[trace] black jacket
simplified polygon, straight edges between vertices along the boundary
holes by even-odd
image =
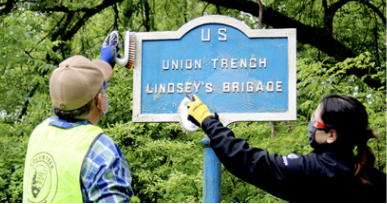
[[[373,202],[382,203],[386,203],[386,174],[374,168],[365,169],[366,175],[373,185],[365,185],[359,182],[354,175],[354,164],[352,160],[354,156],[351,150],[346,151],[327,149],[320,153],[314,151],[306,155],[299,156],[293,153],[283,157],[275,154],[269,154],[267,151],[257,148],[250,147],[245,140],[239,138],[235,138],[234,133],[213,117],[209,117],[204,120],[202,126],[203,129],[211,140],[210,144],[219,159],[228,171],[245,181],[264,190],[273,195],[282,199],[292,202],[326,202],[344,203],[348,202],[355,203],[359,202],[364,203],[369,203]]]

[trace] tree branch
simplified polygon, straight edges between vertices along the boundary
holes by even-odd
[[[309,44],[313,46],[339,61],[343,61],[347,58],[354,58],[360,54],[351,49],[333,37],[332,33],[328,32],[325,28],[313,27],[292,19],[281,13],[269,7],[264,7],[265,17],[265,24],[274,28],[297,28],[297,42],[304,44]],[[258,4],[248,0],[200,0],[202,1],[226,7],[227,8],[235,9],[249,13],[252,15],[257,16]],[[367,85],[374,88],[378,88],[384,85],[378,80],[367,77],[364,81]],[[355,75],[362,77],[370,72],[375,74],[378,70],[356,69],[356,68],[352,70]],[[349,1],[350,0],[343,0],[331,5],[330,12],[332,12],[336,10]]]
[[[105,0],[99,5],[91,9],[80,9],[76,11],[86,11],[82,18],[76,22],[74,26],[68,29],[69,25],[71,25],[75,11],[71,11],[67,9],[68,12],[67,17],[66,15],[66,20],[63,25],[57,31],[53,33],[51,37],[51,41],[55,41],[59,39],[63,41],[66,41],[72,38],[77,32],[87,21],[91,17],[105,8],[123,0],[115,0],[113,1]],[[29,100],[26,100],[20,115],[19,114],[19,119],[22,119],[25,114],[26,116],[28,106],[29,104]],[[40,84],[41,83],[37,83],[31,90],[28,95],[28,97],[33,97],[36,91]],[[56,59],[52,62],[50,57],[48,54],[46,58],[47,63],[58,64],[60,62]],[[53,47],[53,51],[56,51],[61,47],[57,46]],[[48,72],[49,70],[45,70],[42,74],[44,77]],[[65,58],[63,51],[62,52],[63,58]],[[60,8],[65,8],[64,6]]]
[[[25,114],[26,116],[28,106],[30,102],[28,99],[24,101],[23,108],[18,118],[19,118],[20,121],[22,119]],[[36,91],[40,84],[40,82],[38,82],[29,93],[27,97],[29,98],[33,97]],[[45,70],[42,74],[42,76],[44,76],[48,73],[49,69]]]
[[[97,13],[110,6],[118,2],[122,1],[124,0],[113,0],[115,1],[104,0],[103,3],[97,6],[92,9],[80,9],[76,11],[86,11],[85,13],[80,20],[77,21],[73,27],[69,28],[67,27],[72,24],[70,24],[75,13],[74,11],[70,11],[63,26],[54,33],[51,39],[52,41],[59,40],[66,41],[72,38],[77,32],[87,21],[90,18]],[[53,50],[55,51],[60,47],[54,47]],[[60,62],[55,62],[58,63]]]
[[[279,12],[268,7],[264,7],[265,15],[265,24],[274,28],[297,28],[297,38],[298,42],[305,44],[309,44],[319,49],[338,60],[342,61],[349,57],[355,57],[359,53],[355,53],[350,49],[348,48],[339,41],[333,38],[333,36],[326,32],[326,30],[322,28],[314,27],[307,25],[292,19]],[[252,14],[252,15],[257,16],[258,4],[254,2],[246,0],[201,0],[203,1],[223,6],[228,8],[235,9]]]
[[[15,1],[13,0],[7,0],[7,2],[1,6],[5,5],[5,8],[0,10],[0,16],[6,14],[8,14],[13,9],[13,5]]]
[[[217,11],[220,16],[221,14],[221,13],[219,5],[216,5]]]
[[[117,31],[118,29],[118,24],[119,16],[119,12],[116,4],[113,4],[112,6],[115,13],[114,23],[114,27]]]
[[[146,0],[144,4],[145,16],[145,21],[144,25],[146,29],[146,31],[150,31],[151,30],[150,19],[150,9],[149,4]]]
[[[359,1],[359,2],[365,5],[375,12],[380,18],[383,22],[383,25],[387,26],[386,25],[387,23],[386,18],[383,14],[377,7],[370,3],[366,1],[362,0]]]
[[[75,12],[70,12],[66,15],[66,19],[62,26],[60,27],[59,28],[56,32],[53,33],[51,37],[51,41],[53,41],[57,40],[60,35],[64,33],[65,33],[65,31],[71,22],[72,19],[75,14]]]
[[[259,18],[258,16],[259,20],[259,29],[262,29],[263,15],[263,6],[261,0],[258,0],[259,9],[258,14]]]
[[[376,59],[377,63],[376,61],[377,66],[380,66],[380,61],[378,51],[379,50],[378,45],[378,37],[377,39],[378,33],[378,24],[376,21],[375,25],[374,29],[373,27],[373,32],[375,36],[375,47]],[[376,16],[373,17],[375,17],[375,21],[376,20]]]
[[[202,11],[202,15],[204,15],[204,12],[207,8],[210,3],[207,3],[207,4]]]
[[[329,31],[327,32],[332,32],[333,28],[333,22],[334,12],[333,14],[329,12],[331,10],[328,8],[327,1],[325,0],[323,0],[324,16],[324,24],[325,28]]]
[[[275,137],[275,132],[274,125],[272,121],[269,122],[269,123],[271,130],[271,138],[274,139]]]
[[[330,27],[328,28],[332,28],[333,23],[333,19],[335,14],[339,8],[352,1],[361,3],[362,4],[366,6],[372,10],[380,17],[383,22],[384,25],[386,25],[386,18],[378,8],[372,4],[364,0],[341,0],[331,5],[329,9],[328,8],[326,1],[327,0],[323,0],[323,4],[325,11],[324,22],[329,25],[325,25]]]

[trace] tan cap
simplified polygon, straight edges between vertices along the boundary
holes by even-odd
[[[60,63],[58,68],[54,70],[50,79],[50,83],[49,88],[53,106],[59,109],[67,111],[78,109],[92,100],[103,86],[103,81],[106,81],[112,75],[112,67],[106,62],[101,60],[95,61],[91,61],[85,57],[78,55],[66,59]]]

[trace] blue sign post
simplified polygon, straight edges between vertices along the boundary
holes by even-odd
[[[134,66],[134,81],[133,122],[179,122],[177,111],[179,103],[187,93],[196,94],[209,108],[211,112],[217,112],[224,126],[237,121],[277,121],[296,120],[296,29],[265,29],[253,30],[242,22],[234,18],[223,16],[205,16],[193,20],[185,24],[178,31],[150,32],[136,33],[136,58]],[[205,177],[209,172],[204,170],[205,179],[215,178],[220,190],[220,164],[212,167],[219,169],[219,177]],[[218,200],[213,195],[214,199],[208,202],[220,202],[220,191]],[[205,164],[216,163],[214,159],[206,163],[206,149],[205,151]],[[211,148],[212,153],[208,153],[208,158],[216,157]],[[203,182],[206,190],[207,181]]]
[[[206,203],[220,203],[221,193],[221,163],[214,152],[210,146],[210,140],[207,136],[200,141],[200,144],[204,147],[203,176],[203,202]]]

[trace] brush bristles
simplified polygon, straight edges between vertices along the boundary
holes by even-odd
[[[182,131],[186,134],[191,134],[192,132],[196,132],[188,129],[187,130],[184,123],[183,120],[181,113],[181,104],[179,104],[178,109],[179,121]],[[185,108],[187,107],[182,107]]]
[[[130,41],[129,46],[129,59],[127,65],[125,67],[129,69],[131,69],[134,63],[135,55],[135,34],[133,33],[131,33],[129,37]]]
[[[179,103],[178,110],[179,119],[180,127],[181,127],[183,132],[186,134],[190,133],[191,132],[187,130],[184,125],[181,117],[181,107]]]

